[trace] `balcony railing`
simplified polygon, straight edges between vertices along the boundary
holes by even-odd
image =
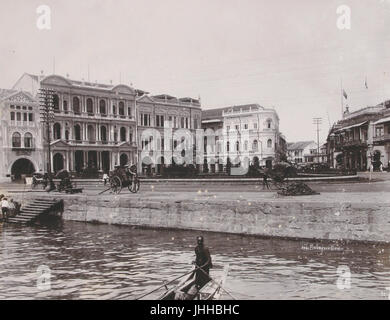
[[[374,142],[377,142],[386,141],[390,140],[390,134],[384,134],[386,135],[378,136],[373,138]]]
[[[106,141],[108,140],[100,141],[88,140],[84,141],[76,140],[64,140],[71,145],[76,146],[84,146],[91,145],[96,146],[113,147],[118,145],[122,143],[123,142],[117,141]],[[136,147],[136,143],[134,142],[128,142],[130,143],[132,147]]]
[[[35,147],[34,146],[32,147],[12,147],[12,151],[35,151]]]
[[[88,119],[94,118],[97,119],[115,119],[135,121],[135,120],[134,116],[130,115],[126,115],[106,114],[99,114],[101,113],[95,114],[85,112],[81,112],[65,111],[62,110],[57,114],[60,115],[74,116],[82,118],[84,117]]]
[[[346,140],[348,141],[336,142],[335,146],[338,147],[348,147],[353,146],[360,147],[367,146],[367,141],[365,140]]]

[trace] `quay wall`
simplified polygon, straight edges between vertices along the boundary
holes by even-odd
[[[296,238],[301,239],[352,240],[360,241],[390,242],[390,201],[388,195],[366,201],[362,201],[362,196],[358,194],[354,196],[350,194],[346,197],[341,194],[296,197],[292,198],[242,199],[233,199],[229,196],[203,199],[194,199],[190,197],[179,196],[161,197],[116,197],[79,195],[63,196],[64,204],[63,220],[91,222],[154,228],[186,229],[268,237]]]

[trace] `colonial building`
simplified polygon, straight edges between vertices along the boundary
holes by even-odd
[[[24,175],[28,175],[37,172],[43,172],[44,170],[42,142],[39,121],[40,114],[37,100],[29,93],[15,90],[6,90],[0,89],[0,180],[11,177],[13,179],[19,179]]]
[[[137,99],[137,110],[138,124],[137,129],[138,143],[139,169],[145,174],[161,174],[165,167],[175,162],[177,164],[195,164],[196,140],[195,134],[197,129],[201,129],[201,108],[200,101],[192,98],[177,98],[166,94],[150,96],[145,94]]]
[[[287,160],[291,162],[296,164],[301,163],[309,163],[318,162],[318,158],[317,156],[318,152],[317,145],[318,144],[313,141],[298,141],[300,142],[290,143],[287,146]]]
[[[25,73],[14,87],[27,89],[31,88],[33,93],[38,94],[36,82],[39,81],[39,88],[54,89],[54,111],[55,119],[50,131],[51,135],[51,156],[52,170],[56,172],[62,169],[79,172],[84,168],[92,168],[106,172],[113,169],[115,165],[131,163],[136,163],[136,97],[142,93],[126,85],[110,85],[73,80],[56,75],[47,76],[41,80],[34,76]]]
[[[263,166],[271,167],[275,162],[279,161],[280,155],[284,153],[286,146],[285,139],[279,131],[279,117],[274,109],[265,108],[257,104],[252,104],[208,110],[204,110],[202,123],[203,129],[220,129],[216,133],[213,141],[210,140],[211,133],[205,137],[205,144],[209,146],[206,150],[203,167],[204,171],[219,172],[231,164],[235,166],[243,164],[257,164]]]
[[[363,108],[353,112],[345,112],[342,120],[335,123],[330,131],[327,139],[328,155],[329,155],[328,162],[333,167],[343,167],[348,169],[365,170],[369,169],[372,163],[376,169],[382,164],[384,168],[388,168],[390,156],[390,101],[375,106]]]

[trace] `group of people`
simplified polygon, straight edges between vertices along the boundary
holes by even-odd
[[[14,216],[17,215],[20,210],[20,204],[12,199],[13,198],[8,199],[7,197],[2,194],[0,196],[0,202],[2,217],[2,221],[7,221],[10,216]]]

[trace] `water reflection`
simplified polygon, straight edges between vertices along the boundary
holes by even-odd
[[[31,227],[3,226],[0,230],[0,299],[133,299],[161,284],[163,280],[171,279],[190,270],[194,255],[195,238],[198,232],[186,231],[171,231],[138,229],[125,227],[66,222],[55,227]],[[312,243],[305,241],[266,239],[211,233],[205,233],[206,241],[211,250],[215,267],[221,269],[226,262],[231,265],[226,287],[235,297],[243,299],[331,299],[335,298],[350,299],[385,299],[389,295],[385,287],[390,287],[390,245],[343,243]],[[47,265],[51,271],[51,291],[40,291],[37,287],[37,268],[41,265]],[[351,273],[351,289],[337,289],[336,282],[338,278],[337,270],[338,266],[349,266]],[[157,293],[147,298],[157,297]]]

